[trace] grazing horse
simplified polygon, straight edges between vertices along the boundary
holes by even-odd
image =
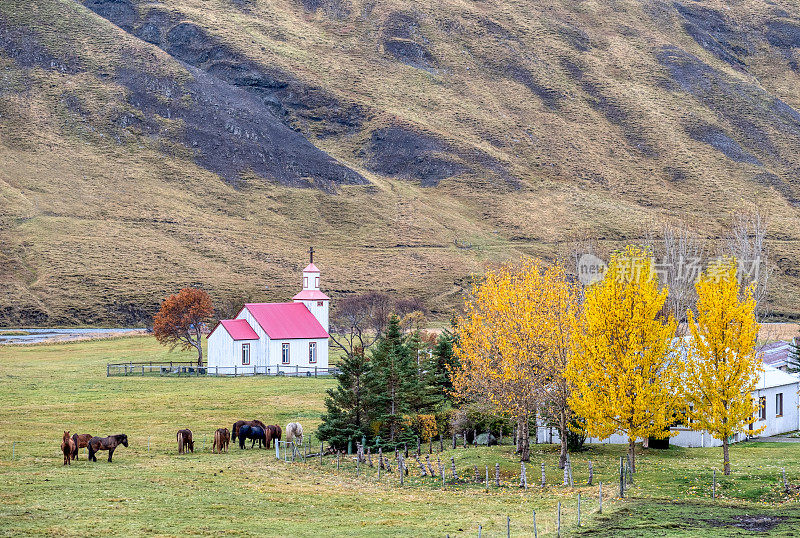
[[[272,438],[278,440],[276,441],[280,441],[282,436],[282,430],[280,426],[276,424],[277,425],[272,425],[268,426],[272,431]]]
[[[253,448],[256,441],[258,441],[260,449],[267,441],[267,432],[264,428],[257,426],[243,425],[239,431],[239,443],[240,449],[244,449],[245,441],[248,439],[252,439],[251,448]]]
[[[76,450],[75,445],[73,440],[70,436],[68,431],[64,431],[62,441],[61,448],[63,455],[63,465],[71,465],[72,453]]]
[[[227,453],[230,440],[230,434],[228,428],[220,428],[215,431],[212,453],[222,453],[223,451]]]
[[[75,433],[77,434],[73,434],[72,439],[75,444],[75,448],[72,454],[72,459],[77,459],[78,457],[79,449],[82,448],[87,447],[89,440],[94,436],[91,434],[79,434]]]
[[[192,432],[190,429],[182,429],[177,432],[178,452],[180,454],[184,454],[187,447],[193,454],[194,448]]]
[[[303,429],[300,423],[292,422],[286,425],[287,438],[287,442],[293,442],[294,438],[298,440],[298,444],[302,445],[303,439]]]
[[[232,440],[235,442],[239,431],[241,427],[245,425],[252,426],[257,426],[266,429],[264,423],[258,420],[249,420],[251,421],[244,420],[240,420],[233,424],[232,431]]]
[[[90,461],[97,461],[95,454],[101,450],[106,450],[109,452],[108,459],[108,463],[112,462],[112,456],[114,451],[120,444],[128,448],[128,439],[126,434],[118,434],[102,438],[100,437],[94,437],[87,443],[88,453],[88,457]]]

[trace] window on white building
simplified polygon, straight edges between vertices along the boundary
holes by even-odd
[[[780,393],[776,394],[776,417],[779,417],[783,415],[783,393]]]
[[[316,363],[317,361],[317,343],[315,342],[310,342],[309,345],[309,363]]]
[[[290,344],[288,343],[283,343],[282,346],[282,351],[281,360],[282,364],[289,364],[290,360]]]
[[[317,304],[318,307],[322,307],[323,305],[323,301],[318,301]]]
[[[319,284],[320,278],[318,275],[316,278],[315,276],[315,288],[319,288]]]
[[[761,396],[760,398],[759,396],[759,413],[758,417],[761,421],[766,419],[766,398],[765,396]]]
[[[250,344],[248,343],[243,343],[241,349],[242,365],[249,365],[250,363]]]
[[[304,280],[303,287],[305,289],[309,288],[308,287],[308,277],[304,277],[303,280]]]

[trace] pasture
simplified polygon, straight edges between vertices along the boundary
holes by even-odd
[[[60,344],[0,347],[0,535],[200,535],[321,536],[477,536],[481,524],[484,536],[505,536],[506,516],[511,518],[511,535],[533,536],[532,511],[536,509],[539,535],[555,535],[556,503],[562,502],[562,534],[625,535],[663,534],[719,536],[760,531],[787,535],[800,525],[797,492],[784,493],[780,473],[784,467],[790,484],[800,485],[800,444],[748,443],[732,447],[733,476],[724,478],[718,471],[717,500],[711,501],[711,471],[721,463],[720,449],[643,450],[638,456],[636,482],[625,501],[618,501],[617,469],[624,447],[598,444],[572,456],[575,488],[560,486],[564,474],[556,467],[557,449],[548,445],[534,445],[528,473],[529,490],[518,488],[520,466],[510,446],[446,450],[441,456],[448,472],[444,489],[439,478],[421,478],[415,460],[409,458],[410,475],[401,488],[396,471],[378,478],[377,469],[362,466],[357,477],[354,459],[342,456],[337,472],[336,457],[310,458],[306,463],[277,461],[273,450],[241,450],[232,443],[229,454],[211,454],[212,432],[241,418],[257,418],[269,423],[301,422],[311,447],[319,447],[314,435],[331,379],[277,378],[105,377],[106,361],[184,359],[186,354],[168,352],[148,336]],[[85,448],[70,467],[63,467],[59,446],[64,429],[98,435],[127,433],[131,446],[118,448],[110,465],[101,452],[98,463],[87,463]],[[496,488],[491,470],[489,492],[473,480],[474,466],[491,468],[500,463],[502,487]],[[175,433],[180,428],[193,429],[195,453],[178,456]],[[604,482],[603,514],[596,514],[598,481]],[[454,485],[449,477],[451,455],[462,480]],[[543,490],[539,486],[541,461],[546,463],[548,486]],[[588,460],[594,463],[595,486],[586,486]],[[577,493],[582,495],[582,527],[577,529]]]

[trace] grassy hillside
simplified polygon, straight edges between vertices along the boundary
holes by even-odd
[[[519,490],[519,465],[511,446],[447,450],[441,455],[448,468],[445,490],[438,479],[422,478],[414,464],[402,489],[396,473],[389,476],[365,465],[357,477],[354,458],[342,457],[338,471],[334,457],[291,463],[276,460],[272,451],[231,449],[227,455],[210,453],[212,431],[243,417],[259,418],[268,423],[300,421],[312,446],[329,380],[294,378],[211,378],[105,377],[105,363],[110,360],[179,360],[188,354],[169,353],[148,336],[63,344],[0,347],[0,535],[36,535],[83,536],[112,532],[116,535],[211,535],[308,536],[331,535],[366,536],[476,536],[480,524],[485,535],[500,536],[509,515],[514,535],[532,535],[532,510],[536,510],[539,535],[555,536],[557,502],[562,502],[562,529],[566,535],[577,533],[577,494],[582,494],[582,532],[604,535],[681,534],[685,536],[730,536],[732,532],[770,531],[771,535],[790,535],[800,522],[796,492],[786,495],[780,482],[782,468],[793,487],[800,478],[800,444],[746,443],[731,447],[732,477],[718,475],[717,500],[711,502],[711,470],[721,464],[721,449],[643,450],[637,457],[636,485],[628,490],[629,500],[618,501],[616,481],[622,446],[596,445],[572,455],[575,488],[561,486],[563,472],[557,467],[558,446],[534,445],[527,474],[531,483],[539,482],[538,464],[545,462],[548,487]],[[130,446],[118,448],[110,465],[100,453],[97,464],[87,462],[85,449],[71,466],[63,467],[59,447],[64,428],[76,432],[106,435],[126,432]],[[502,488],[491,486],[488,494],[472,479],[474,466],[491,467],[500,463]],[[178,457],[174,432],[186,426],[194,430],[195,453]],[[603,515],[597,514],[597,480],[604,483]],[[453,484],[449,472],[449,457],[454,457],[461,481]],[[595,486],[586,486],[588,459],[593,462]]]
[[[325,288],[334,295],[372,289],[420,295],[441,316],[457,303],[467,277],[493,263],[525,254],[557,257],[573,237],[594,234],[608,248],[637,239],[655,218],[687,217],[712,243],[720,236],[733,211],[756,201],[770,217],[770,248],[779,271],[771,298],[777,316],[796,316],[800,286],[798,232],[800,121],[800,9],[745,1],[666,2],[650,1],[439,2],[434,8],[400,0],[164,0],[44,0],[35,3],[7,0],[0,5],[0,250],[0,324],[131,324],[145,321],[161,297],[181,286],[201,283],[216,298],[286,299],[296,292],[307,246],[316,245]]]

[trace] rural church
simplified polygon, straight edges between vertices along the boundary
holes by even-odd
[[[313,262],[313,250],[309,265],[303,271],[301,291],[293,297],[293,302],[275,303],[246,303],[234,319],[221,320],[208,335],[208,375],[231,375],[254,374],[315,375],[317,371],[328,368],[329,297],[320,290],[320,271]]]

